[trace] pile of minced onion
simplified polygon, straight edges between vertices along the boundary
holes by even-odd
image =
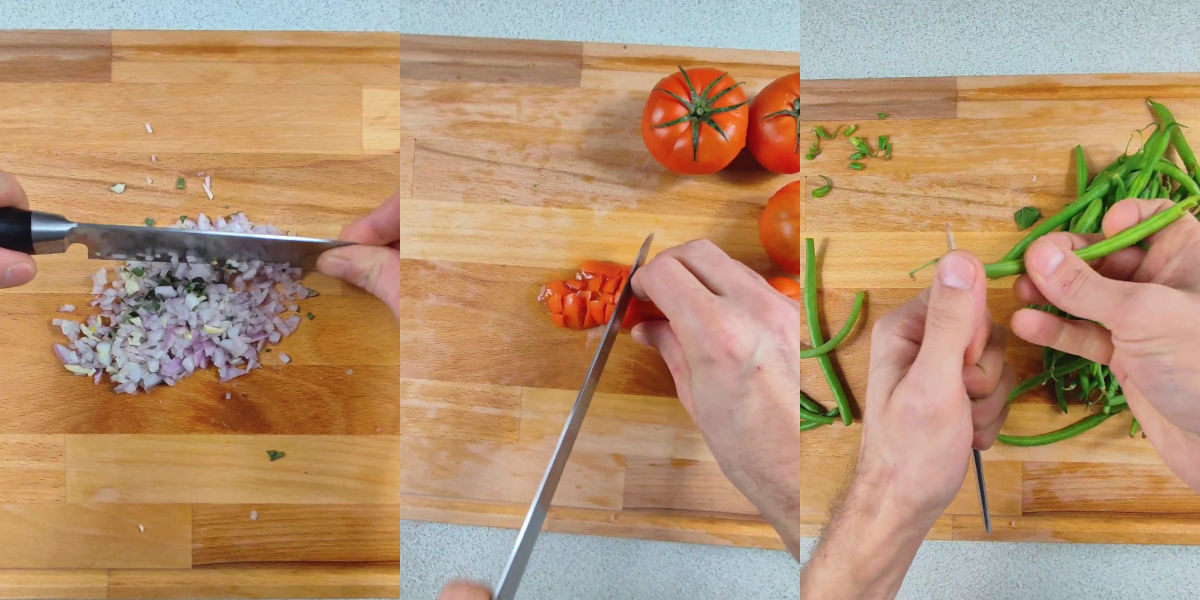
[[[163,384],[172,385],[192,373],[215,365],[221,382],[227,382],[261,366],[259,355],[268,344],[276,344],[296,330],[301,322],[296,301],[317,294],[299,283],[302,270],[258,261],[232,261],[220,265],[174,261],[170,262],[127,261],[114,268],[112,281],[103,267],[92,277],[93,306],[99,307],[99,314],[87,317],[84,322],[58,318],[52,321],[67,338],[68,344],[54,344],[57,356],[71,373],[93,377],[97,385],[107,372],[116,392],[133,394]],[[281,235],[281,231],[269,225],[253,225],[241,212],[213,221],[201,213],[196,220],[181,217],[174,228]]]

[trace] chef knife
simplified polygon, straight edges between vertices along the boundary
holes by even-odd
[[[114,260],[141,260],[153,262],[169,262],[174,256],[183,261],[219,262],[256,260],[272,263],[285,263],[292,267],[314,269],[319,255],[326,250],[351,244],[343,241],[289,236],[98,224],[72,222],[59,215],[10,207],[0,207],[0,247],[32,254],[64,253],[71,244],[80,243],[88,247],[88,258]]]
[[[645,240],[632,266],[625,285],[617,299],[612,317],[608,322],[605,332],[579,391],[574,405],[568,416],[547,470],[526,516],[507,564],[495,592],[494,600],[513,600],[537,538],[544,523],[554,494],[590,403],[631,299],[632,293],[632,278],[645,259],[653,239],[652,233]]]
[[[981,511],[986,533],[991,533],[991,525],[983,467],[981,460],[981,453],[978,449],[972,448],[978,491],[981,505]],[[946,223],[946,237],[949,250],[957,249],[953,234],[951,230],[950,223]]]

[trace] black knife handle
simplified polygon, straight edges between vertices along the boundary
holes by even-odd
[[[33,254],[34,250],[32,234],[32,212],[14,207],[0,207],[0,247],[28,254]]]

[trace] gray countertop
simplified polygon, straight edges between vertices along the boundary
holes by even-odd
[[[96,29],[232,29],[383,30],[411,33],[770,49],[802,52],[805,78],[831,78],[952,75],[1115,72],[1200,71],[1200,35],[1196,35],[1200,1],[1186,0],[1151,8],[1148,2],[1086,2],[1078,0],[973,3],[947,0],[805,2],[702,0],[669,11],[653,1],[434,0],[205,0],[42,0],[38,2],[0,0],[0,26],[5,28]],[[1196,598],[1200,588],[1200,548],[1173,546],[928,542],[923,546],[900,594],[900,598]],[[750,600],[797,597],[799,567],[783,552],[545,533],[540,540],[519,595],[524,598],[556,599],[737,598]],[[432,599],[443,581],[456,576],[491,581],[500,573],[515,531],[414,522],[402,526],[404,599]]]

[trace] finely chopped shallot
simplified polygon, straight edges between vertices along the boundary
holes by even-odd
[[[222,266],[174,261],[169,263],[128,261],[113,268],[114,279],[109,282],[107,269],[101,268],[92,278],[93,305],[101,311],[82,322],[68,319],[53,319],[69,343],[55,345],[55,352],[69,372],[92,377],[97,385],[107,372],[116,392],[134,394],[162,383],[172,385],[195,371],[215,366],[223,383],[261,366],[258,354],[269,344],[275,344],[298,329],[302,317],[294,312],[296,301],[316,294],[298,282],[302,270],[256,261],[230,261]],[[242,213],[212,221],[201,213],[196,220],[182,219],[171,225],[175,228],[282,235],[281,231],[269,225],[253,225]]]

